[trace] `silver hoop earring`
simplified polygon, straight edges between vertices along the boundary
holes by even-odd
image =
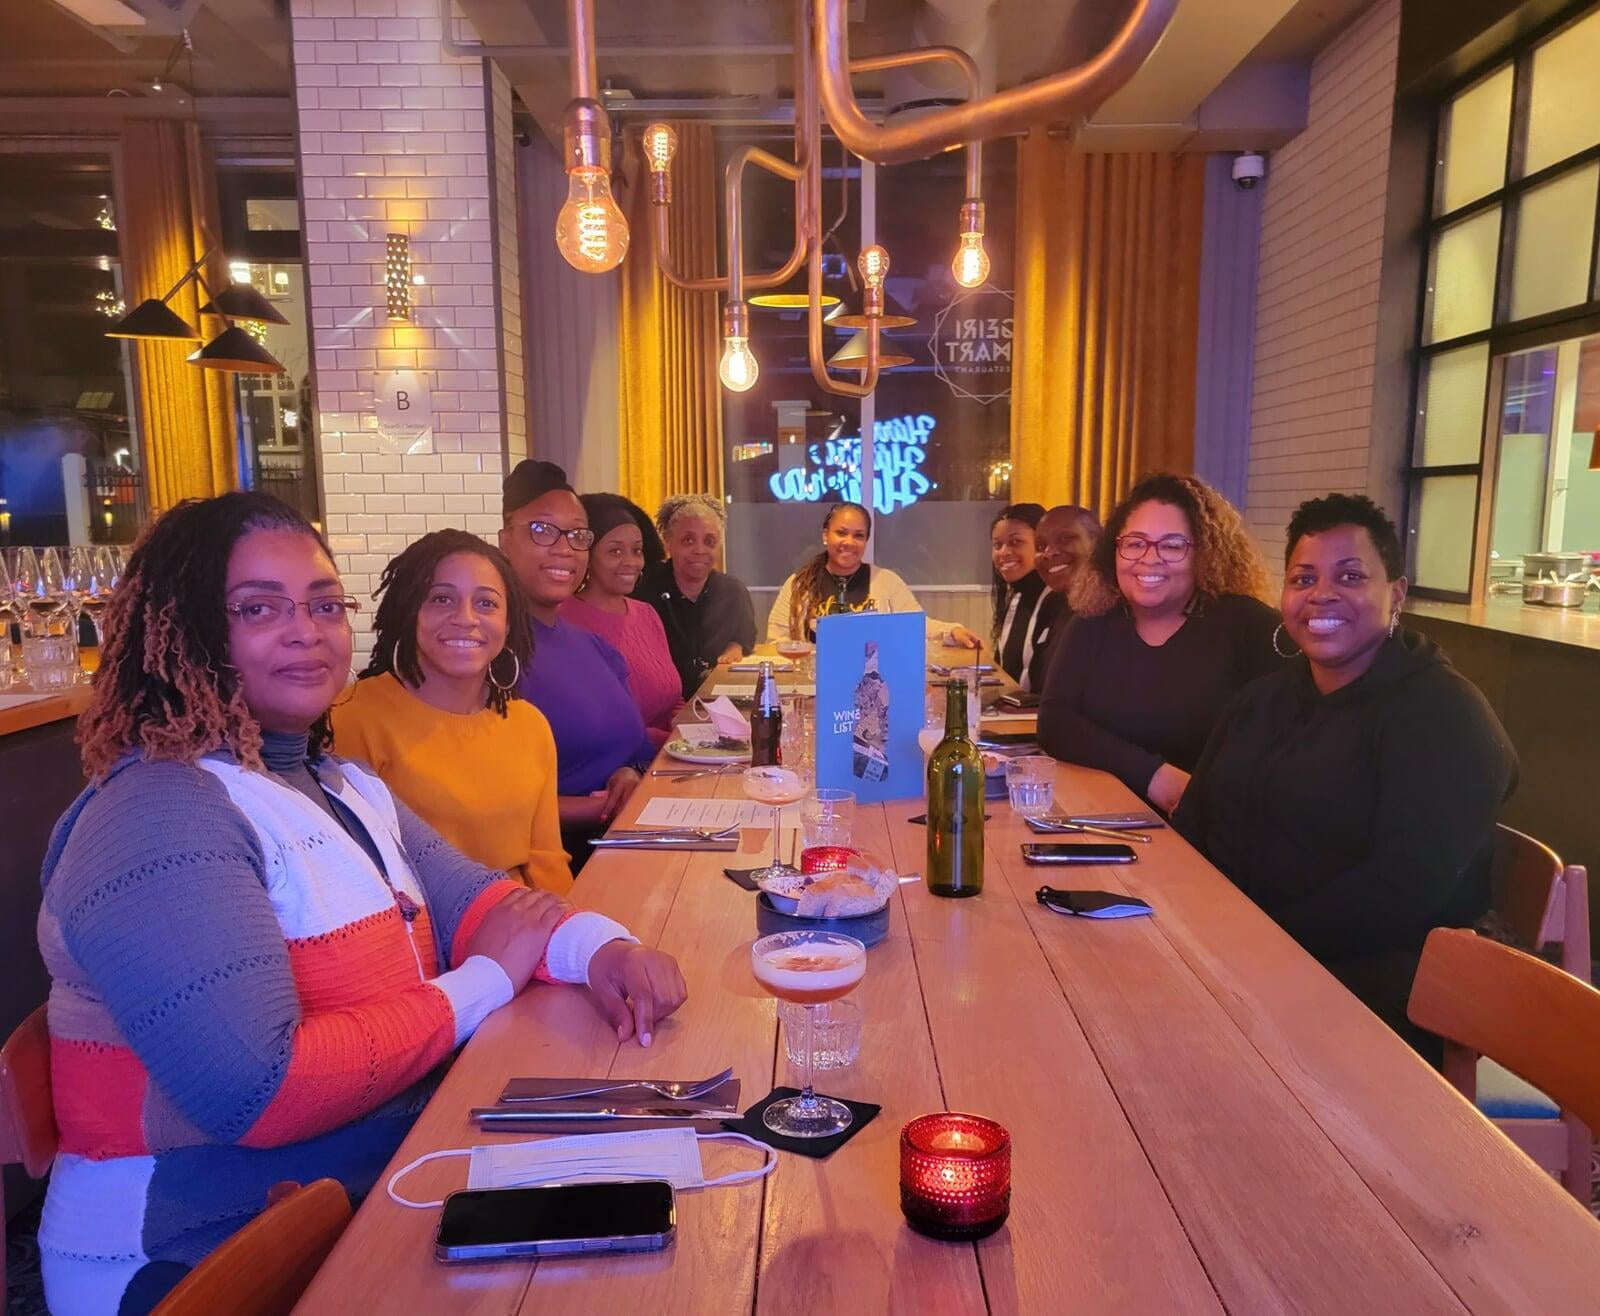
[[[1281,622],[1274,631],[1272,639],[1272,646],[1276,654],[1282,658],[1292,658],[1300,655],[1300,650],[1286,651],[1280,646],[1280,639],[1284,630],[1284,626]]]
[[[503,692],[508,692],[516,686],[520,679],[520,659],[513,651],[512,655],[515,667],[514,675],[509,683],[501,684],[495,678],[492,660],[488,669],[488,680],[494,688]],[[503,653],[509,650],[502,650]]]

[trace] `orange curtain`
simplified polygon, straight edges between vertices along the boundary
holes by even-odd
[[[119,217],[129,307],[165,295],[207,247],[207,233],[218,233],[211,170],[203,159],[198,128],[187,122],[129,119],[122,132],[122,213]],[[136,340],[129,343],[136,386],[137,414],[151,514],[168,509],[183,498],[212,496],[237,486],[232,376],[190,365],[185,359],[199,343]],[[208,340],[224,327],[220,319],[198,315],[204,296],[193,279],[168,304]],[[213,290],[226,285],[225,264],[219,249],[203,271]]]
[[[722,493],[722,408],[717,369],[721,347],[719,304],[716,294],[683,292],[663,279],[655,258],[652,205],[648,177],[639,164],[638,137],[630,132],[627,149],[634,172],[629,217],[632,239],[622,271],[620,306],[620,490],[653,514],[666,494],[684,492]],[[705,123],[676,123],[679,147],[673,166],[669,245],[676,267],[684,277],[704,277],[717,273],[717,208],[722,196],[712,128]]]
[[[1204,168],[1203,156],[1159,153],[1084,154],[1036,129],[1019,146],[1015,347],[1011,425],[1013,499],[1085,505],[1103,517],[1141,474],[1157,469],[1190,470],[1193,463],[1194,406]]]

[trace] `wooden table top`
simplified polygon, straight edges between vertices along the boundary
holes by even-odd
[[[1004,802],[990,803],[984,893],[965,901],[932,898],[920,884],[902,886],[856,999],[866,1020],[859,1062],[819,1076],[822,1091],[883,1104],[882,1114],[826,1161],[787,1156],[764,1182],[680,1193],[677,1244],[659,1255],[445,1266],[432,1259],[438,1211],[399,1208],[378,1183],[297,1310],[307,1313],[389,1310],[482,1312],[961,1312],[1562,1313],[1595,1310],[1600,1292],[1600,1226],[1182,840],[1163,830],[1132,867],[1082,870],[1081,885],[1129,890],[1153,903],[1155,917],[1105,923],[1060,917],[1034,901],[1041,871],[1024,866],[1017,847],[1030,835]],[[723,865],[753,865],[757,855],[606,851],[594,857],[575,885],[575,902],[624,920],[639,938],[679,958],[691,996],[648,1049],[617,1043],[581,988],[539,985],[490,1017],[466,1047],[396,1157],[395,1168],[430,1150],[512,1138],[479,1132],[466,1117],[515,1075],[687,1076],[735,1066],[749,1104],[792,1075],[776,1030],[775,1005],[752,981],[753,896],[722,876]],[[977,1245],[931,1242],[904,1225],[897,1198],[899,1128],[912,1116],[948,1108],[997,1118],[1013,1135],[1015,1192],[1008,1225]],[[920,800],[858,809],[857,841],[913,873],[924,869]],[[1057,802],[1095,811],[1134,808],[1131,794],[1105,774],[1062,767]],[[418,1201],[464,1186],[464,1159],[424,1165],[405,1184]],[[645,785],[624,813],[628,824],[651,793],[739,795],[737,776]],[[758,1163],[751,1148],[703,1143],[708,1175]]]

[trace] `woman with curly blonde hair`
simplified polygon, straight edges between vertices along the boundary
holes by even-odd
[[[1042,691],[1039,724],[1040,746],[1059,759],[1109,771],[1155,805],[1169,812],[1177,806],[1215,721],[1235,691],[1277,663],[1271,640],[1279,616],[1261,600],[1267,589],[1266,571],[1237,511],[1215,490],[1194,476],[1161,473],[1144,476],[1114,510],[1093,553],[1073,586],[1068,600],[1076,616],[1063,635]]]

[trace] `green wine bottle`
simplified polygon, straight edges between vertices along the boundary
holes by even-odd
[[[982,890],[984,874],[984,835],[985,771],[979,751],[967,733],[967,682],[958,679],[948,682],[945,735],[930,755],[927,778],[927,832],[926,885],[931,894],[948,897],[973,896]]]

